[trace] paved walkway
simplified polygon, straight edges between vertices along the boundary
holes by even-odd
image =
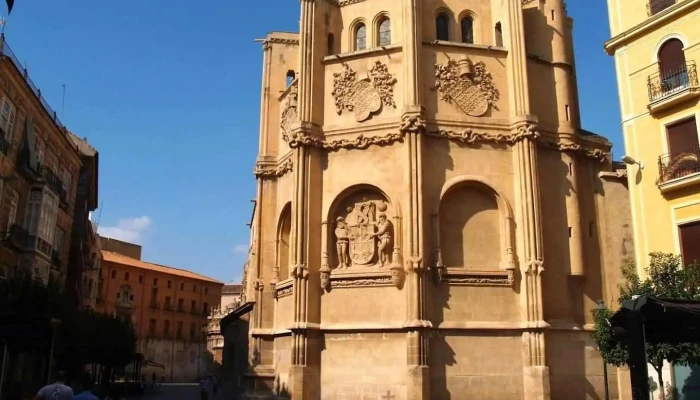
[[[196,384],[163,384],[159,389],[157,393],[150,394],[146,394],[131,398],[128,400],[200,400],[199,386]],[[219,400],[219,395],[215,398],[210,397],[210,400]]]

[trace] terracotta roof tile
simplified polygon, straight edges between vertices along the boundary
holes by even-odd
[[[193,279],[215,283],[223,285],[223,282],[189,271],[162,265],[146,262],[129,257],[114,252],[102,250],[102,253],[104,261],[130,266],[163,273]]]

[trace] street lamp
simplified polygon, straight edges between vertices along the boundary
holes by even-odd
[[[643,169],[644,169],[644,164],[641,162],[636,160],[628,155],[626,155],[621,158],[621,159],[625,164],[630,165],[638,165],[640,170]]]
[[[607,368],[607,364],[604,358],[603,359],[603,368],[604,380],[605,396],[605,400],[610,400],[609,391],[608,375]],[[603,300],[599,300],[597,303],[596,310],[606,310],[606,307]],[[602,358],[602,354],[601,352],[601,356]]]

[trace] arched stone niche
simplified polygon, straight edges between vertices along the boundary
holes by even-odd
[[[321,272],[321,286],[328,291],[335,287],[353,287],[394,285],[401,289],[404,281],[404,274],[400,257],[400,219],[398,207],[382,190],[370,185],[356,185],[341,192],[332,203],[322,227],[323,249]]]
[[[435,263],[438,283],[482,285],[497,285],[510,286],[513,282],[516,265],[514,246],[514,222],[512,210],[506,199],[485,181],[475,177],[461,176],[448,181],[444,186],[436,209],[433,215],[435,228]]]
[[[281,280],[289,278],[290,251],[291,227],[291,202],[288,202],[283,208],[278,219],[275,247],[275,263],[272,282],[271,283],[273,286]]]

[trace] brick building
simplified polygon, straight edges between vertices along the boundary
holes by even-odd
[[[82,164],[79,152],[67,131],[29,77],[27,72],[10,49],[3,35],[0,39],[0,229],[3,233],[0,248],[0,277],[12,276],[20,268],[28,270],[46,282],[51,278],[64,282],[68,274],[70,241],[72,235],[73,217],[79,174]]]
[[[141,261],[141,246],[107,238],[101,238],[102,265],[98,288],[97,311],[114,313],[130,318],[134,323],[138,337],[138,351],[143,354],[150,365],[143,369],[143,373],[149,378],[154,371],[159,377],[164,376],[166,381],[181,382],[192,382],[205,371],[203,360],[206,352],[206,341],[204,332],[211,307],[218,306],[221,296],[222,282],[188,271],[148,262]]]

